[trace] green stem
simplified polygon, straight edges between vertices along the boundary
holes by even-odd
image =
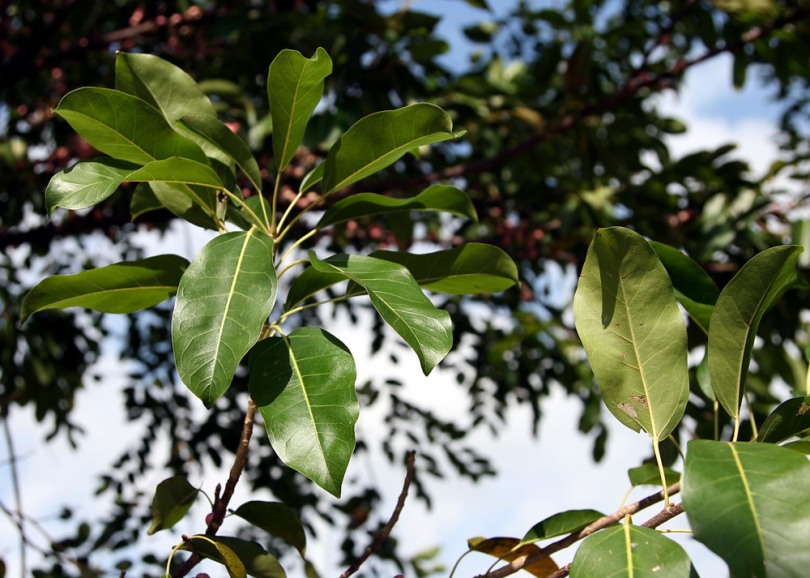
[[[660,452],[659,443],[657,440],[654,440],[653,447],[655,456],[663,489],[664,504],[664,508],[667,509],[669,508],[669,498],[664,468]]]
[[[304,310],[321,306],[330,303],[335,303],[347,300],[356,295],[345,295],[322,301],[300,306],[292,309],[282,314],[279,318],[277,324],[281,324],[290,316]]]
[[[320,197],[308,206],[303,208],[289,223],[281,232],[278,238],[279,241],[285,237],[296,223],[308,212],[318,207],[324,203],[328,195],[323,195],[325,196]],[[314,230],[318,230],[317,228]]]
[[[306,259],[301,259],[292,262],[285,267],[277,274],[277,279],[281,279],[286,272],[292,268],[298,265],[308,263],[310,262]]]
[[[284,223],[294,208],[297,203],[303,196],[305,192],[303,190],[298,192],[298,193],[288,206],[278,223],[278,228],[282,230]]]
[[[277,174],[275,179],[273,193],[271,207],[271,221],[269,225],[271,231],[274,237],[277,231],[276,222],[277,207],[278,203],[278,199],[281,183],[281,179],[282,175],[280,170]]]

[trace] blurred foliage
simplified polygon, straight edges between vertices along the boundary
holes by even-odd
[[[536,2],[496,3],[447,1],[435,16],[417,3],[293,0],[124,2],[23,0],[3,4],[0,19],[0,296],[0,415],[31,405],[47,436],[82,441],[71,414],[75,399],[96,376],[92,369],[106,335],[99,318],[85,313],[49,313],[18,326],[20,297],[42,276],[120,260],[139,251],[134,232],[166,229],[172,216],[158,212],[127,222],[128,189],[92,211],[46,218],[43,192],[51,174],[95,152],[50,112],[68,90],[81,86],[112,86],[115,50],[151,52],[178,64],[207,87],[221,116],[240,131],[259,158],[265,179],[269,179],[271,126],[264,93],[266,66],[281,49],[294,48],[309,56],[321,45],[333,56],[335,74],[327,79],[327,102],[315,115],[307,153],[298,155],[285,174],[286,183],[298,182],[326,151],[317,147],[364,115],[416,101],[434,102],[452,113],[456,127],[468,131],[464,141],[437,147],[428,155],[403,160],[362,189],[398,196],[435,181],[454,181],[471,194],[481,219],[475,224],[425,219],[348,223],[328,238],[311,241],[337,247],[402,248],[418,243],[449,245],[464,240],[495,243],[509,252],[521,267],[523,288],[500,295],[454,298],[442,303],[454,316],[457,348],[445,364],[468,396],[468,417],[455,423],[439,416],[428,395],[415,402],[403,396],[401,376],[379,375],[358,387],[362,404],[383,406],[389,437],[360,440],[360,451],[377,446],[398,463],[411,446],[420,449],[415,491],[428,501],[432,476],[460,475],[474,480],[495,473],[466,437],[482,426],[497,434],[516,404],[530,404],[537,426],[553,386],[582,400],[581,431],[593,438],[595,460],[603,455],[607,437],[598,393],[569,315],[574,282],[595,228],[623,224],[653,239],[679,247],[703,265],[721,287],[757,251],[786,241],[805,242],[810,119],[810,5],[807,0],[710,1],[706,0],[572,0],[553,9]],[[75,566],[59,556],[37,576],[93,576],[94,556],[133,544],[147,525],[149,492],[143,478],[155,468],[199,478],[212,465],[228,464],[238,440],[247,389],[240,383],[202,421],[194,417],[193,403],[173,373],[166,309],[127,317],[120,356],[131,372],[121,395],[129,419],[140,424],[142,435],[111,465],[98,490],[116,498],[109,516],[61,540],[53,550],[70,550]],[[692,67],[726,53],[733,57],[733,73],[717,82],[738,87],[762,81],[780,104],[779,141],[784,154],[767,175],[754,175],[730,145],[673,159],[665,139],[689,128],[659,112],[656,94],[677,90]],[[377,510],[380,488],[355,488],[338,504],[323,499],[303,477],[281,465],[263,436],[263,445],[251,454],[246,474],[252,489],[268,492],[299,511],[306,524],[320,517],[345,528],[344,555],[349,561],[363,549],[369,533],[388,513]],[[758,420],[779,400],[775,387],[803,388],[807,292],[792,292],[763,320],[751,378],[751,407]],[[711,404],[696,390],[687,410],[695,425],[684,437],[712,431]],[[396,346],[381,326],[372,328],[372,352],[398,361]],[[478,18],[457,38],[439,25],[459,9]],[[146,575],[159,575],[161,562],[150,555],[135,562],[122,550],[120,569],[135,565]],[[425,560],[402,560],[391,543],[385,556],[423,576]],[[706,335],[690,326],[690,348],[699,353]],[[161,435],[170,440],[166,455],[152,450]],[[342,304],[340,311],[358,320],[359,311]],[[292,200],[290,187],[282,187],[281,199]],[[789,192],[779,187],[790,178],[796,182]],[[118,249],[97,251],[98,242]]]

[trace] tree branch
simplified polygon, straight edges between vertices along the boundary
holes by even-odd
[[[621,508],[615,512],[594,522],[578,532],[573,533],[531,554],[516,559],[506,565],[486,574],[477,576],[476,578],[504,578],[575,543],[600,530],[618,523],[628,515],[632,515],[664,499],[664,492],[660,491],[639,501]],[[649,520],[643,526],[654,528],[684,511],[679,503],[671,507],[664,512],[677,511],[663,520],[662,512]],[[671,496],[677,494],[681,488],[681,483],[679,482],[667,488],[667,494]],[[553,573],[554,578],[559,578],[557,573]],[[567,569],[564,574],[559,576],[567,576]],[[654,521],[656,525],[647,525]]]
[[[234,462],[230,471],[224,490],[220,496],[217,490],[214,502],[211,519],[206,529],[205,534],[213,537],[218,531],[227,512],[227,508],[243,470],[247,462],[249,444],[252,434],[256,410],[254,399],[249,398],[247,410],[245,416],[239,445],[236,451]],[[173,578],[179,578],[185,575],[202,560],[202,556],[195,551],[177,571],[173,573]]]
[[[416,452],[412,450],[407,454],[406,461],[406,475],[401,492],[394,510],[389,520],[377,534],[371,543],[365,550],[362,555],[355,560],[340,576],[340,578],[347,578],[356,572],[369,557],[381,547],[390,534],[398,520],[408,494],[409,488],[414,476],[414,469]]]
[[[9,416],[5,414],[2,418],[6,444],[9,455],[9,460],[16,513],[12,519],[17,527],[19,535],[19,539],[21,574],[23,578],[27,577],[27,556],[28,540],[25,528],[25,521],[22,504],[16,451],[14,445],[10,426],[8,422]]]

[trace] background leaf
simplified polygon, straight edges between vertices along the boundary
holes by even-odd
[[[686,333],[685,325],[673,293],[669,277],[654,251],[640,235],[620,227],[599,229],[589,248],[574,300],[575,323],[608,408],[623,423],[637,432],[642,427],[656,442],[665,439],[683,416],[689,392]]]
[[[656,464],[648,463],[641,466],[628,469],[628,476],[632,486],[649,485],[661,486],[661,473]],[[664,476],[665,482],[668,486],[677,482],[682,478],[680,473],[671,468],[664,468]]]
[[[392,198],[386,195],[371,193],[360,193],[354,194],[339,201],[327,209],[321,218],[317,226],[321,228],[354,219],[376,215],[406,211],[432,211],[445,212],[469,218],[477,222],[477,214],[470,198],[465,192],[453,186],[447,185],[432,185],[415,196],[408,198]]]
[[[467,540],[470,550],[487,554],[501,560],[509,562],[516,559],[539,551],[538,547],[532,544],[522,544],[517,538],[501,537],[488,538],[474,538]],[[545,557],[533,563],[522,567],[522,569],[539,578],[547,576],[559,568],[550,557]]]
[[[782,403],[770,414],[760,428],[755,441],[764,443],[779,443],[795,436],[804,435],[810,430],[810,396],[793,398]]]
[[[452,346],[452,327],[449,315],[446,311],[437,309],[423,293],[407,269],[398,264],[360,255],[336,255],[325,260],[319,260],[314,253],[310,251],[310,261],[315,269],[324,273],[339,273],[366,289],[373,305],[383,318],[411,347],[419,358],[423,372],[427,375],[447,354]]]
[[[259,501],[253,500],[240,505],[233,513],[255,526],[274,536],[281,538],[297,549],[302,556],[306,553],[306,536],[302,525],[298,516],[293,509],[283,503]]]
[[[204,153],[195,143],[176,132],[160,112],[145,101],[120,91],[102,88],[78,88],[64,96],[54,112],[65,119],[89,144],[113,158],[142,165],[151,161],[177,156],[181,156],[204,163],[208,162]]]
[[[555,514],[537,523],[526,534],[520,542],[527,543],[534,542],[580,531],[593,522],[605,516],[604,514],[598,511],[590,509],[583,509],[579,510],[570,510]]]
[[[128,313],[153,306],[169,298],[175,294],[182,275],[188,265],[188,261],[176,255],[161,255],[130,262],[123,262],[70,275],[57,275],[46,278],[31,289],[22,302],[21,313],[22,322],[31,314],[44,310],[80,306],[107,313]]]
[[[335,496],[340,497],[342,481],[355,446],[354,428],[359,412],[355,388],[356,372],[353,356],[340,341],[322,329],[303,327],[284,337],[274,337],[261,341],[251,353],[249,386],[251,394],[263,418],[271,444],[281,460]]]
[[[707,440],[697,440],[689,442],[686,456],[683,489],[683,503],[695,537],[727,562],[733,576],[755,576],[782,577],[803,576],[810,565],[810,551],[807,547],[807,537],[810,533],[810,465],[802,454],[772,444],[715,442]]]
[[[329,151],[325,164],[323,178],[323,193],[327,194],[356,182],[390,165],[407,153],[420,146],[448,140],[458,137],[452,131],[452,122],[448,114],[436,105],[425,103],[418,103],[400,109],[375,113],[364,117],[347,130]]]
[[[749,260],[722,291],[717,301],[711,319],[712,328],[709,334],[707,354],[712,386],[721,405],[736,420],[739,416],[739,409],[744,389],[751,353],[759,324],[763,315],[794,281],[796,263],[803,248],[796,246],[779,246],[765,250]]]
[[[283,50],[278,54],[269,67],[267,83],[268,96],[273,126],[273,149],[277,167],[280,172],[288,165],[302,141],[308,121],[323,96],[324,80],[332,71],[332,61],[324,49],[319,47],[311,59],[306,59],[296,50]]]
[[[157,485],[151,506],[152,522],[147,532],[150,536],[158,531],[171,528],[187,514],[197,496],[199,490],[191,485],[183,476],[177,475],[164,480]]]
[[[204,539],[195,539],[193,543],[196,550],[209,559],[223,563],[223,551],[238,573],[239,566],[232,562],[233,558],[237,559],[246,573],[256,578],[286,578],[286,573],[276,558],[268,552],[258,543],[237,538],[224,536],[205,536],[216,544],[215,545]],[[228,568],[229,574],[233,576],[231,568]]]
[[[195,550],[199,551],[203,555],[208,558],[224,565],[230,578],[246,578],[247,574],[246,567],[240,556],[230,546],[235,542],[229,541],[226,537],[208,536],[190,536]],[[187,546],[182,549],[188,549]]]
[[[57,207],[73,210],[88,208],[93,206],[106,199],[116,191],[127,175],[134,171],[139,166],[113,159],[102,157],[91,161],[81,161],[69,168],[54,175],[51,179],[46,189],[45,194],[46,205],[50,214]]]
[[[277,280],[273,264],[273,239],[255,229],[220,235],[208,243],[193,260],[180,281],[172,323],[172,340],[178,373],[186,386],[210,408],[229,387],[239,362],[258,339],[263,325],[271,312],[276,297]]]
[[[689,557],[680,545],[652,529],[626,524],[622,524],[599,531],[586,538],[577,551],[573,561],[570,574],[571,578],[592,578],[596,576],[609,576],[613,578],[688,578],[697,576]]]

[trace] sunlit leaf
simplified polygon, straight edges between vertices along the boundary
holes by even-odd
[[[247,578],[247,572],[245,564],[237,553],[230,546],[236,541],[248,544],[250,543],[233,538],[229,539],[224,537],[195,535],[190,537],[194,549],[207,558],[223,564],[228,572],[229,578]],[[255,544],[259,549],[263,551],[261,547]],[[187,545],[183,549],[188,549]]]
[[[486,539],[482,538],[472,538],[467,541],[470,550],[483,553],[508,562],[539,551],[538,547],[532,544],[523,544],[516,538],[500,537]],[[550,557],[544,557],[531,564],[525,565],[522,569],[539,578],[545,577],[559,568]]]
[[[305,192],[322,180],[325,167],[325,163],[321,162],[316,167],[306,174],[300,185],[300,192]]]
[[[644,429],[656,441],[664,440],[679,422],[684,412],[689,392],[686,333],[684,321],[675,299],[669,276],[650,245],[639,235],[627,229],[615,227],[598,230],[588,252],[574,299],[574,312],[577,329],[609,410],[624,424],[634,430]]]
[[[188,261],[181,257],[173,255],[162,255],[131,262],[123,262],[70,275],[57,275],[46,278],[33,287],[24,298],[21,308],[21,317],[23,321],[30,315],[39,311],[79,306],[107,313],[129,313],[153,306],[168,299],[176,293],[182,275],[188,265]]]
[[[358,121],[331,148],[326,159],[323,177],[323,193],[327,194],[356,182],[390,165],[407,153],[421,146],[453,139],[463,133],[452,133],[452,122],[448,114],[437,106],[427,103],[418,103],[399,109],[374,113]]]
[[[244,540],[238,538],[222,536],[207,536],[203,538],[195,536],[192,539],[195,550],[207,558],[226,565],[230,576],[239,575],[240,565],[245,573],[256,578],[286,578],[286,573],[276,558],[256,542]]]
[[[186,515],[196,499],[199,490],[191,485],[185,477],[177,475],[164,480],[157,485],[151,506],[152,521],[147,533],[151,535],[158,531],[171,528]]]
[[[406,267],[420,286],[434,292],[453,294],[496,293],[519,284],[519,273],[513,259],[501,249],[492,245],[476,243],[468,243],[460,247],[448,250],[425,254],[414,254],[406,252],[377,251],[371,254],[372,257],[400,264]]]
[[[208,188],[222,189],[223,185],[216,172],[208,165],[180,157],[173,157],[166,159],[153,161],[148,163],[139,169],[132,172],[126,176],[125,182],[162,182],[178,184],[195,185]],[[195,199],[201,206],[204,201],[200,199]]]
[[[277,281],[273,263],[273,239],[255,229],[220,235],[208,243],[193,260],[180,281],[172,323],[172,340],[178,374],[187,387],[209,407],[228,389],[240,361],[256,342],[274,304],[277,290]]]
[[[477,215],[471,200],[467,194],[456,187],[448,185],[433,185],[413,197],[399,199],[373,193],[358,193],[341,200],[326,210],[317,226],[321,228],[350,220],[377,215],[406,211],[431,211],[444,212],[461,216],[477,221]]]
[[[340,282],[346,281],[346,276],[341,273],[331,272],[324,272],[309,266],[293,281],[288,291],[285,306],[285,311],[288,311],[324,290]]]
[[[174,130],[163,115],[151,105],[137,97],[113,89],[86,87],[74,90],[63,97],[54,112],[68,121],[75,131],[97,149],[116,159],[143,165],[151,161],[177,156],[184,157],[204,163],[208,162],[200,147]]]
[[[715,442],[707,440],[695,440],[688,443],[683,484],[683,503],[695,538],[725,560],[733,576],[784,577],[804,576],[810,566],[810,551],[807,547],[807,537],[810,533],[810,465],[804,455],[772,444]]]
[[[354,428],[359,411],[355,388],[356,372],[353,356],[340,341],[322,329],[303,327],[286,336],[266,339],[257,344],[250,356],[249,390],[263,418],[271,444],[281,460],[287,465],[298,471],[335,496],[340,496],[342,481],[355,446]]]
[[[571,510],[555,514],[537,523],[526,534],[520,542],[527,543],[535,542],[574,532],[578,532],[600,518],[604,517],[604,514],[598,511],[589,509]]]
[[[447,354],[452,346],[452,327],[449,315],[446,311],[437,309],[424,294],[408,270],[399,264],[359,255],[335,255],[323,261],[310,251],[310,260],[314,268],[323,273],[338,273],[364,288],[369,295],[372,304],[388,324],[408,343],[418,356],[423,372],[427,375]]]
[[[82,209],[91,207],[106,199],[116,191],[126,176],[135,170],[139,166],[125,162],[103,157],[92,161],[82,161],[65,170],[58,173],[52,177],[46,189],[45,194],[46,205],[50,214],[57,207],[74,210]]]
[[[292,158],[302,141],[308,121],[323,96],[324,80],[332,71],[332,63],[329,56],[323,48],[318,48],[312,58],[308,59],[295,50],[283,50],[278,54],[269,67],[267,82],[268,97],[273,126],[273,149],[278,170],[283,170]]]
[[[253,500],[240,505],[233,513],[255,526],[274,536],[282,539],[297,549],[302,556],[306,553],[306,534],[298,516],[292,508],[280,502],[266,502]]]
[[[586,538],[578,549],[573,561],[570,574],[571,578],[592,578],[596,576],[609,576],[613,578],[696,578],[697,576],[688,555],[679,544],[652,529],[625,524],[602,530]]]
[[[200,227],[216,230],[220,229],[220,223],[216,214],[217,191],[210,187],[198,187],[182,184],[153,181],[148,183],[155,198],[162,206],[174,214]]]
[[[795,436],[806,435],[810,429],[810,396],[793,398],[782,403],[770,414],[760,428],[757,436],[756,441],[766,443],[779,443]]]
[[[768,249],[751,258],[740,270],[722,291],[714,308],[708,342],[708,362],[712,386],[721,405],[736,420],[739,416],[739,410],[749,366],[750,357],[760,320],[765,313],[794,282],[796,263],[802,248],[797,246],[781,246]]]

